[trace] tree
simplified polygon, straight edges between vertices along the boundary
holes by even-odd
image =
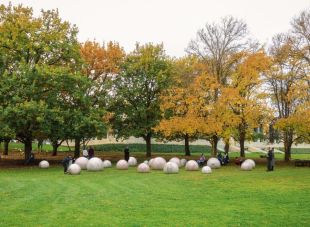
[[[0,86],[0,94],[3,106],[3,116],[2,120],[8,124],[10,128],[14,130],[16,137],[25,144],[25,159],[29,158],[32,147],[32,141],[35,135],[40,134],[49,106],[47,99],[51,93],[52,88],[48,86],[51,78],[47,77],[45,72],[55,70],[55,68],[66,68],[72,73],[79,68],[79,45],[76,37],[78,29],[67,22],[61,20],[57,10],[42,11],[39,17],[34,17],[32,9],[21,5],[14,7],[11,5],[8,6],[0,5],[0,52],[4,61],[4,73],[1,75],[3,80]]]
[[[235,67],[230,78],[230,85],[222,89],[222,94],[218,102],[219,108],[222,113],[222,121],[229,122],[227,125],[230,129],[235,140],[239,141],[240,147],[240,156],[245,158],[245,149],[244,144],[246,139],[248,140],[252,138],[254,133],[253,129],[263,125],[263,120],[266,119],[266,114],[268,113],[266,105],[260,91],[260,87],[262,84],[261,76],[270,66],[270,59],[261,51],[247,52],[239,53],[238,62]]]
[[[198,31],[196,40],[192,40],[189,45],[187,50],[190,54],[194,54],[204,60],[208,69],[207,72],[208,76],[215,78],[218,85],[225,86],[228,82],[229,77],[234,63],[231,56],[241,51],[248,49],[250,44],[247,37],[248,33],[247,25],[243,21],[230,17],[226,17],[221,20],[220,24],[206,24],[204,28]],[[213,138],[211,142],[213,153],[217,154],[217,143],[219,139],[219,136],[215,130],[214,134],[209,138]],[[217,86],[212,95],[215,104],[221,93],[220,90],[220,86]]]
[[[291,154],[291,148],[292,144],[300,139],[300,136],[296,136],[296,121],[302,112],[306,111],[310,108],[307,107],[310,99],[309,74],[309,66],[295,51],[296,42],[300,42],[288,34],[279,34],[273,38],[273,44],[270,51],[272,57],[273,65],[272,69],[266,75],[266,84],[270,91],[269,95],[276,111],[277,120],[274,127],[279,130],[284,143],[285,156],[285,160],[289,161]],[[297,124],[300,125],[304,124],[304,121]]]
[[[85,105],[81,110],[85,111],[89,108],[91,114],[86,114],[92,118],[90,119],[85,119],[80,122],[84,122],[83,130],[80,134],[84,132],[88,132],[87,136],[83,137],[82,142],[93,137],[96,131],[98,136],[102,136],[106,131],[106,127],[103,123],[102,115],[106,107],[106,98],[108,95],[112,77],[117,75],[120,70],[120,66],[123,61],[125,54],[124,50],[120,47],[118,43],[108,42],[109,44],[100,46],[99,43],[87,41],[80,46],[80,51],[83,62],[82,69],[82,74],[91,81],[90,87],[85,90],[84,97],[84,101],[88,100]],[[77,137],[76,136],[75,141],[76,154],[78,153],[77,149],[79,149],[81,138]],[[97,122],[96,127],[88,128],[88,126],[92,125],[92,122]],[[78,125],[81,118],[77,122]]]
[[[292,35],[296,38],[295,41],[298,40],[298,42],[295,42],[294,48],[301,58],[304,59],[310,66],[310,9],[307,9],[300,13],[299,17],[294,18],[291,24],[292,24]]]
[[[121,67],[119,75],[115,76],[113,80],[113,85],[110,94],[111,95],[109,103],[109,120],[112,128],[118,138],[126,138],[130,136],[141,137],[146,141],[147,156],[151,157],[151,139],[154,132],[153,128],[158,124],[161,118],[160,105],[159,97],[162,91],[169,85],[171,70],[170,62],[164,52],[163,46],[161,45],[146,44],[141,46],[137,44],[135,50],[126,57],[124,62]]]
[[[195,87],[192,85],[196,76],[201,73],[203,66],[195,56],[188,56],[175,61],[173,73],[173,86],[163,91],[161,98],[161,110],[163,113],[163,118],[158,126],[156,126],[154,130],[158,133],[162,134],[165,139],[170,140],[184,140],[185,144],[185,155],[190,156],[189,141],[194,140],[198,135],[197,130],[195,127],[196,123],[196,119],[190,108],[193,94],[195,93]]]

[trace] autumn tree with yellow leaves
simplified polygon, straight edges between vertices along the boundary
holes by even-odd
[[[298,41],[300,40],[290,34],[280,34],[274,37],[272,46],[270,49],[273,65],[271,69],[266,75],[265,79],[270,98],[274,107],[276,120],[275,127],[279,130],[281,138],[284,143],[285,160],[289,161],[291,157],[291,147],[294,142],[306,141],[309,140],[309,128],[307,125],[307,121],[304,117],[309,115],[309,102],[310,98],[309,75],[309,65],[303,55],[300,55],[295,48]]]
[[[163,118],[155,128],[156,132],[161,135],[167,140],[184,140],[185,146],[185,155],[190,156],[189,142],[197,138],[198,134],[197,128],[198,128],[196,116],[191,109],[193,100],[193,95],[196,89],[193,83],[196,77],[200,74],[204,67],[196,56],[188,56],[176,60],[174,63],[173,72],[174,82],[172,86],[165,90],[163,92],[161,96],[161,110],[163,114]]]
[[[237,55],[239,59],[231,76],[229,85],[222,89],[222,94],[217,105],[221,106],[221,111],[228,124],[229,128],[231,129],[233,138],[240,143],[240,156],[245,158],[245,140],[251,140],[255,128],[260,127],[267,118],[267,107],[262,95],[262,90],[260,90],[262,83],[261,74],[270,68],[270,61],[263,51],[257,51],[253,52],[243,52]],[[230,119],[230,125],[228,121],[228,119]]]

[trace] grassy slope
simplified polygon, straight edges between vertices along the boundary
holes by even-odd
[[[40,170],[36,168],[1,170],[0,175],[0,205],[1,209],[0,226],[84,226],[88,225],[101,226],[241,226],[310,226],[310,206],[310,179],[309,168],[277,167],[276,172],[265,172],[265,166],[259,166],[252,172],[242,172],[235,166],[228,166],[215,171],[210,175],[204,175],[199,172],[185,172],[182,168],[180,173],[175,175],[166,175],[159,171],[154,171],[149,174],[137,174],[135,167],[127,171],[121,171],[114,169],[106,169],[102,172],[91,172],[83,171],[80,176],[72,176],[64,175],[61,168],[55,167],[45,170]]]

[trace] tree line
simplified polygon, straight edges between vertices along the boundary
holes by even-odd
[[[81,144],[94,137],[103,137],[108,130],[112,130],[118,140],[131,136],[142,137],[146,142],[146,155],[151,157],[151,138],[157,138],[161,140],[185,140],[185,154],[190,155],[189,142],[201,138],[208,140],[212,146],[212,155],[216,155],[218,142],[221,138],[225,143],[225,151],[229,151],[229,139],[233,138],[240,143],[240,155],[244,157],[244,141],[255,139],[258,135],[253,128],[260,128],[264,137],[273,143],[275,138],[284,142],[285,160],[290,160],[292,143],[310,142],[310,10],[305,10],[292,20],[290,30],[286,33],[274,35],[271,46],[267,47],[251,39],[246,23],[234,17],[223,17],[219,23],[208,23],[198,31],[195,38],[189,42],[186,56],[177,58],[166,55],[163,45],[149,43],[142,45],[137,43],[134,50],[128,54],[116,41],[102,44],[95,41],[79,42],[77,38],[78,31],[77,27],[61,19],[57,10],[42,10],[40,16],[34,16],[31,8],[20,5],[0,5],[0,129],[0,139],[6,144],[4,153],[7,154],[9,141],[14,138],[25,144],[25,159],[29,158],[32,148],[32,140],[50,140],[53,146],[53,154],[57,155],[57,148],[66,140],[75,140],[75,156],[79,156]]]

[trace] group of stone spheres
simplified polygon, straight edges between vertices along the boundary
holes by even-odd
[[[137,167],[137,172],[142,173],[150,173],[151,169],[156,170],[161,170],[165,173],[169,174],[178,173],[180,168],[185,166],[185,170],[190,171],[197,171],[200,169],[197,161],[193,160],[180,159],[176,157],[171,158],[168,162],[162,157],[157,157],[143,162],[138,165],[136,157],[130,157],[128,161],[124,160],[119,160],[116,165],[116,168],[120,170],[127,170],[130,166],[138,166]],[[102,161],[99,157],[95,157],[88,159],[85,157],[78,157],[74,163],[70,165],[67,172],[73,175],[77,175],[81,173],[81,170],[96,171],[100,171],[106,168],[112,168],[112,163],[108,160]],[[216,169],[221,167],[220,161],[216,158],[209,158],[206,165],[202,167],[201,172],[205,174],[209,174],[212,173],[212,169]],[[250,159],[246,159],[241,165],[241,170],[249,171],[255,168],[255,162]],[[49,168],[49,163],[45,159],[39,163],[39,168]]]

